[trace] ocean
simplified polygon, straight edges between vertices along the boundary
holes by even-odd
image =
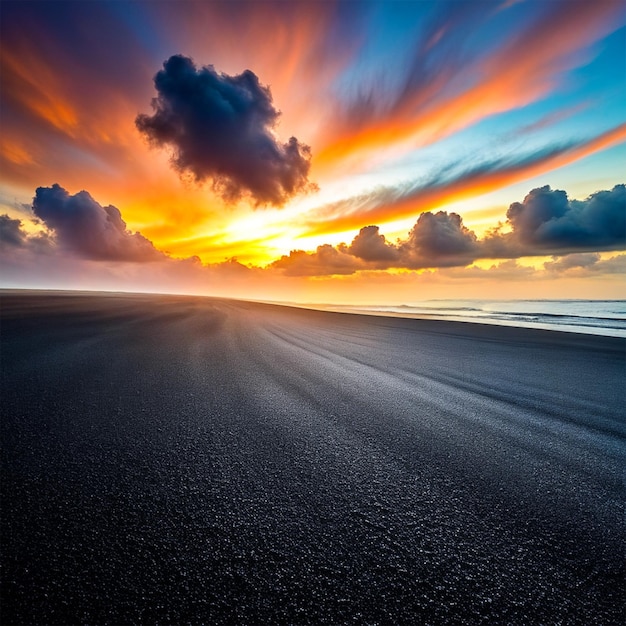
[[[339,306],[335,305],[307,305],[312,308],[353,313],[383,315],[412,318],[445,320],[553,330],[619,337],[626,337],[626,300],[427,300],[416,303],[386,306],[382,305]]]

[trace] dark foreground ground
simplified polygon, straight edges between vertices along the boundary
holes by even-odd
[[[347,315],[220,300],[154,296],[12,295],[2,295],[2,624],[130,623],[283,624],[621,624],[624,616],[624,517],[622,472],[626,455],[625,340],[490,326]]]

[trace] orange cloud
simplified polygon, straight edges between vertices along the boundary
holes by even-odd
[[[2,74],[3,88],[18,105],[27,109],[37,118],[66,134],[73,136],[78,124],[78,117],[75,107],[65,98],[60,95],[58,88],[58,75],[40,58],[29,50],[9,50],[7,44],[0,46],[0,61],[2,65]]]
[[[34,157],[22,143],[5,137],[0,140],[0,157],[18,166],[31,165],[35,163]]]

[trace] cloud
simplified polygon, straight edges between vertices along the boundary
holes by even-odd
[[[490,280],[495,278],[502,280],[511,281],[524,280],[537,275],[537,271],[534,267],[520,265],[514,258],[491,265],[487,269],[474,265],[467,267],[460,267],[437,269],[435,276],[443,276],[454,280],[465,279]]]
[[[21,247],[24,243],[26,234],[22,229],[21,220],[11,218],[5,214],[0,216],[0,244],[16,247]]]
[[[399,246],[406,266],[416,268],[466,265],[479,255],[479,250],[476,234],[463,225],[462,219],[458,214],[441,211],[435,213],[426,212],[421,214],[409,234],[408,240]]]
[[[396,246],[388,243],[383,235],[379,233],[379,226],[371,225],[362,228],[349,247],[348,252],[354,256],[368,262],[380,262],[387,265],[398,260],[400,256],[400,252]]]
[[[174,152],[172,162],[181,173],[190,173],[198,182],[210,179],[226,200],[235,200],[247,192],[260,204],[281,205],[296,193],[309,190],[312,186],[308,181],[311,154],[309,147],[292,137],[285,143],[281,143],[273,133],[280,114],[274,106],[269,87],[261,85],[257,76],[249,70],[234,76],[216,72],[211,65],[198,69],[190,58],[180,55],[169,57],[153,80],[158,94],[152,101],[154,115],[139,114],[136,119],[137,128],[156,146],[170,146]]]
[[[561,274],[565,273],[572,274],[579,276],[588,276],[594,274],[626,274],[626,254],[620,254],[607,259],[602,259],[600,253],[574,253],[560,257],[553,257],[553,260],[544,263],[544,269],[548,272]]]
[[[44,254],[53,252],[54,248],[52,238],[46,233],[40,233],[30,234],[24,229],[22,220],[13,218],[6,214],[0,215],[0,247],[6,256],[14,256],[23,252],[38,254]]]
[[[269,267],[274,270],[278,270],[287,276],[313,276],[336,275],[350,275],[361,269],[367,269],[367,264],[350,253],[345,246],[334,247],[328,244],[318,246],[317,251],[310,253],[300,250],[294,250],[272,263]]]
[[[390,268],[419,269],[441,267],[464,266],[480,256],[480,248],[475,234],[463,225],[462,219],[458,214],[441,211],[436,213],[422,213],[409,233],[408,238],[395,244],[389,243],[379,231],[379,226],[372,225],[362,228],[349,246],[342,244],[334,247],[327,244],[318,247],[315,252],[309,253],[301,250],[293,251],[270,266],[283,271],[288,275],[310,276],[315,275],[349,274],[362,270],[386,269]]]
[[[535,231],[534,236],[543,244],[556,246],[580,248],[591,247],[595,249],[622,247],[626,244],[626,185],[617,185],[610,191],[602,191],[592,194],[585,202],[573,201],[565,206],[563,213],[546,221]]]
[[[569,256],[546,263],[545,270],[553,272],[563,272],[575,267],[593,268],[600,259],[599,255],[584,253],[626,249],[626,186],[621,184],[608,191],[599,191],[583,201],[569,200],[565,191],[553,190],[548,186],[532,189],[522,202],[512,202],[507,212],[507,221],[490,232],[482,239],[464,225],[460,215],[443,211],[422,213],[406,238],[390,244],[376,225],[369,225],[361,229],[350,245],[342,244],[335,247],[329,245],[319,246],[315,252],[294,251],[271,265],[289,275],[318,275],[349,274],[362,270],[391,269],[418,269],[464,267],[479,259],[515,259],[524,257],[552,255],[556,257]],[[620,264],[606,265],[607,272],[615,273]],[[477,275],[483,275],[484,270],[476,268]]]
[[[150,241],[140,234],[128,231],[119,210],[111,205],[104,207],[94,200],[88,192],[82,191],[72,196],[57,183],[50,187],[38,187],[33,202],[33,212],[53,232],[58,243],[67,250],[81,257],[93,260],[146,262],[161,260],[164,255],[156,249]]]
[[[618,185],[609,191],[599,191],[583,201],[569,200],[566,193],[547,186],[531,190],[524,200],[510,205],[506,223],[481,239],[464,224],[460,215],[443,211],[422,213],[405,239],[389,242],[375,224],[363,227],[349,244],[321,245],[314,251],[294,250],[264,268],[244,266],[234,258],[218,265],[204,265],[198,257],[176,259],[157,250],[142,234],[129,232],[117,208],[101,206],[85,191],[72,195],[57,184],[36,189],[32,212],[49,231],[31,234],[25,230],[23,221],[0,215],[1,254],[3,269],[27,283],[34,276],[52,276],[58,281],[75,272],[102,288],[112,288],[120,275],[128,284],[155,289],[161,284],[175,290],[184,288],[197,293],[217,286],[227,294],[229,286],[248,290],[255,297],[263,297],[264,284],[289,290],[289,277],[375,276],[377,271],[388,269],[413,270],[424,269],[437,270],[436,275],[454,280],[461,278],[527,279],[538,276],[551,280],[557,277],[617,276],[626,273],[626,253],[605,260],[599,253],[610,239],[611,250],[626,250],[623,221],[626,215],[624,200],[625,185]],[[544,263],[543,270],[517,265],[517,258],[550,254],[553,259]],[[469,265],[477,259],[506,259],[486,269]],[[94,280],[98,273],[102,272],[102,280]]]
[[[546,271],[557,272],[564,272],[572,269],[585,268],[589,268],[598,263],[601,257],[599,253],[575,253],[560,257],[554,256],[552,261],[548,261],[544,263],[544,268]]]
[[[496,256],[526,256],[544,254],[559,254],[582,251],[620,250],[626,248],[626,185],[619,184],[609,191],[596,192],[583,201],[569,200],[566,191],[554,190],[549,186],[532,189],[522,202],[512,203],[507,212],[507,224],[512,230],[508,233],[496,232],[487,237],[483,245],[486,253]]]
[[[626,276],[626,254],[620,254],[611,258],[597,262],[590,267],[591,270],[600,274],[617,274],[622,276]]]

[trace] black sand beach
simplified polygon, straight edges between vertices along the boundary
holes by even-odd
[[[2,624],[138,623],[275,624],[621,624],[624,617],[624,463],[626,455],[625,339],[470,324],[361,316],[222,300],[172,296],[27,294],[2,295]]]

